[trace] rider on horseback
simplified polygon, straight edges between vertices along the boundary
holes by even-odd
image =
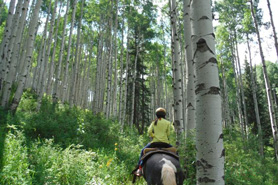
[[[157,119],[151,123],[151,124],[148,129],[148,133],[149,135],[152,139],[152,141],[145,146],[142,150],[140,156],[138,164],[138,168],[136,172],[134,174],[138,176],[141,176],[142,174],[142,166],[143,162],[141,159],[141,158],[143,155],[144,149],[149,148],[161,147],[161,146],[165,148],[170,147],[172,147],[173,146],[169,144],[169,139],[171,127],[172,127],[171,122],[165,119],[166,114],[166,110],[163,108],[158,108],[156,111],[156,113]]]

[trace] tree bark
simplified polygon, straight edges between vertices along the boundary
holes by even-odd
[[[69,87],[68,81],[69,69],[69,65],[71,53],[71,48],[72,36],[73,30],[75,23],[75,18],[76,10],[77,0],[74,0],[72,14],[71,21],[71,25],[68,44],[67,56],[66,61],[66,67],[64,75],[63,89],[62,98],[62,102],[65,102],[67,95],[68,85]],[[65,24],[64,26],[66,26]]]
[[[32,54],[35,37],[36,28],[39,16],[40,7],[41,7],[42,0],[37,0],[32,17],[30,24],[27,42],[26,55],[26,61],[23,67],[18,84],[18,86],[13,99],[12,104],[10,109],[14,114],[16,110],[20,101],[24,88],[30,65],[31,65]]]
[[[187,98],[186,113],[186,117],[187,129],[186,127],[187,132],[187,136],[189,135],[190,131],[196,127],[195,114],[196,101],[195,96],[194,88],[195,84],[194,85],[195,79],[195,65],[193,60],[192,51],[192,47],[191,34],[192,36],[190,17],[191,12],[190,11],[190,0],[185,0],[183,1],[184,21],[184,34],[185,46],[186,54],[187,74],[186,72],[188,82],[187,85]]]
[[[274,40],[275,46],[277,57],[277,64],[278,62],[278,42],[276,30],[273,19],[271,7],[270,2],[271,1],[267,0],[267,4],[270,16],[271,23],[272,27]]]
[[[221,113],[221,102],[217,61],[215,55],[215,39],[213,31],[212,20],[211,1],[205,1],[193,0],[191,7],[193,24],[192,28],[193,58],[196,65],[196,84],[195,88],[196,100],[196,144],[197,154],[196,158],[197,178],[197,184],[213,185],[217,184],[221,185],[225,184],[224,179],[224,158],[225,152],[223,145],[222,120]]]
[[[179,145],[179,141],[181,134],[183,130],[183,118],[182,91],[181,69],[180,54],[180,43],[177,31],[177,9],[176,2],[175,0],[171,0],[171,6],[170,4],[171,10],[171,16],[172,42],[172,53],[174,77],[174,115],[174,120],[175,128],[177,132],[177,138],[178,136],[177,145]]]

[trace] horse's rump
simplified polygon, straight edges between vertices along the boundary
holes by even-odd
[[[145,162],[143,168],[143,174],[146,181],[147,181],[148,185],[156,184],[157,185],[182,185],[184,178],[179,162],[175,157],[168,154],[162,153],[153,153]]]

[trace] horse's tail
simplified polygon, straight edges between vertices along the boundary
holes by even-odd
[[[174,169],[170,165],[166,163],[166,164],[163,165],[161,173],[161,177],[163,185],[176,185],[176,180],[175,173]]]

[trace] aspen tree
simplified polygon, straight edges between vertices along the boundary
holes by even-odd
[[[50,13],[51,7],[51,0],[48,7],[47,17],[45,23],[44,31],[42,39],[43,45],[42,52],[40,56],[41,57],[38,62],[40,62],[40,72],[37,74],[39,75],[38,80],[38,84],[36,88],[37,93],[39,96],[39,102],[37,108],[38,109],[40,108],[40,104],[43,93],[41,91],[43,90],[44,78],[44,77],[46,70],[48,64],[47,64],[45,59],[46,55],[47,43],[47,37],[48,23],[51,12]]]
[[[223,110],[224,118],[224,126],[229,128],[231,123],[230,116],[229,106],[228,93],[228,89],[226,81],[226,74],[224,66],[222,59],[220,59],[221,65],[221,69],[223,85],[223,108],[224,112]]]
[[[213,30],[212,22],[211,1],[207,1],[193,0],[191,6],[192,16],[191,18],[193,22],[192,27],[193,59],[196,66],[196,83],[195,87],[196,101],[196,144],[197,154],[196,159],[197,175],[196,173],[197,180],[197,184],[224,184],[224,156],[225,154],[223,144],[223,140],[221,110],[221,102],[218,71],[216,58],[215,57],[215,40]]]
[[[136,50],[136,54],[135,58],[134,67],[132,83],[132,96],[131,103],[132,101],[131,106],[131,112],[130,127],[131,125],[131,128],[134,123],[134,119],[135,105],[135,87],[137,75],[137,64],[138,58],[140,47],[140,34],[139,35],[137,39],[138,40],[136,43],[136,37],[135,40]],[[140,32],[139,30],[139,34]]]
[[[10,96],[12,84],[14,82],[16,74],[16,69],[18,64],[20,47],[21,43],[21,39],[27,13],[28,9],[29,2],[30,1],[26,0],[22,6],[22,7],[19,6],[20,9],[22,9],[20,13],[21,13],[21,18],[20,16],[19,22],[17,27],[18,28],[13,30],[13,37],[14,41],[11,41],[9,45],[10,56],[6,57],[8,58],[7,62],[10,63],[10,68],[8,72],[7,70],[7,77],[3,91],[2,99],[2,103],[1,103],[3,107],[6,107]]]
[[[55,34],[52,54],[51,56],[50,63],[51,63],[48,75],[46,88],[46,92],[47,94],[51,94],[52,92],[52,84],[54,76],[53,77],[54,73],[55,68],[54,70],[55,60],[57,43],[59,27],[60,23],[61,16],[62,2],[60,5],[58,18],[57,18]],[[55,76],[55,81],[57,81],[57,76]]]
[[[180,48],[179,37],[177,31],[177,9],[176,2],[175,0],[171,0],[170,4],[171,10],[171,21],[172,37],[171,35],[172,41],[172,57],[173,61],[174,81],[173,85],[174,93],[174,120],[175,128],[177,132],[178,138],[181,134],[183,129],[183,120],[182,91],[182,87],[181,83],[182,83],[181,77],[181,73],[180,52]],[[177,141],[177,144],[179,144],[179,141]]]
[[[4,32],[3,38],[0,47],[0,92],[1,94],[1,89],[5,72],[6,68],[5,67],[6,64],[4,59],[5,59],[6,52],[5,52],[9,42],[11,33],[11,27],[14,14],[15,5],[16,1],[15,0],[11,0],[10,3],[8,13],[8,15],[5,27]]]
[[[120,92],[119,97],[119,109],[118,107],[119,117],[120,125],[122,125],[122,115],[123,117],[122,113],[123,99],[123,71],[124,73],[123,66],[123,61],[124,45],[124,24],[125,22],[123,18],[122,24],[122,28],[121,37],[122,35],[121,42],[121,47],[120,64],[120,81],[119,94]]]
[[[270,1],[268,0],[267,0],[267,4],[269,12],[271,24],[273,33],[273,35],[275,46],[277,58],[277,63],[278,61],[278,42],[276,30],[274,23],[273,18],[271,7]]]
[[[192,45],[191,36],[192,34],[191,29],[190,14],[191,16],[190,7],[190,0],[184,0],[183,3],[183,7],[184,19],[183,17],[184,23],[184,39],[185,43],[186,57],[187,73],[186,73],[188,81],[186,91],[187,89],[187,103],[185,107],[186,107],[186,115],[185,117],[187,125],[186,131],[187,129],[187,137],[189,133],[189,132],[196,127],[195,116],[195,110],[196,104],[194,88],[195,82],[195,67],[193,59],[192,50]]]
[[[123,115],[122,119],[123,119],[121,128],[123,129],[124,125],[124,123],[126,120],[126,115],[127,99],[128,83],[129,77],[128,79],[129,68],[129,64],[130,60],[129,55],[129,43],[130,39],[129,34],[129,22],[128,20],[127,36],[126,57],[126,61],[125,78],[125,88],[124,93],[123,110]]]
[[[65,40],[66,32],[66,28],[68,16],[68,12],[70,3],[70,1],[67,1],[66,11],[65,13],[63,27],[62,39],[60,48],[59,53],[58,65],[57,69],[56,80],[55,80],[53,89],[52,98],[54,103],[57,103],[58,99],[57,93],[58,89],[58,82],[62,81],[61,80],[61,76],[62,60],[64,52]],[[57,30],[58,32],[58,28],[57,26]]]
[[[28,33],[27,46],[26,51],[23,51],[27,54],[25,56],[26,61],[21,71],[17,89],[13,98],[11,108],[12,112],[15,112],[17,108],[20,101],[21,97],[22,96],[26,80],[28,74],[29,68],[31,64],[32,54],[34,43],[36,28],[39,16],[39,13],[42,2],[42,0],[37,0],[35,7],[33,11],[34,11],[32,15],[32,19],[31,19]]]
[[[262,131],[260,117],[258,105],[258,103],[256,91],[257,87],[256,86],[255,78],[253,72],[252,58],[250,46],[249,41],[249,37],[247,33],[247,44],[249,56],[250,69],[251,77],[252,92],[254,104],[255,112],[256,116],[256,120],[258,129],[259,145],[259,152],[261,156],[264,156],[264,149],[263,145]]]
[[[117,105],[118,83],[118,61],[117,57],[118,57],[117,45],[117,41],[118,23],[118,0],[116,0],[115,4],[116,8],[115,22],[114,31],[114,58],[115,62],[114,71],[114,78],[113,91],[112,108],[112,114],[114,117],[117,116]]]
[[[112,75],[113,55],[112,57],[113,51],[113,34],[112,36],[113,30],[113,4],[114,6],[113,0],[111,0],[111,7],[109,23],[109,45],[108,49],[109,55],[108,53],[107,73],[107,78],[106,101],[106,110],[105,112],[106,118],[107,120],[110,116],[112,104]]]
[[[240,61],[238,47],[237,39],[237,35],[235,35],[235,42],[236,56],[237,60],[236,58],[238,69],[239,79],[239,83],[241,95],[242,105],[243,103],[244,119],[244,129],[245,137],[249,136],[248,135],[248,124],[247,113],[245,99],[245,95],[243,87],[242,76]]]
[[[275,158],[278,159],[278,143],[277,138],[278,140],[277,126],[275,120],[275,114],[273,104],[273,99],[271,89],[269,82],[268,76],[266,68],[265,60],[263,51],[262,47],[261,38],[257,21],[256,16],[254,10],[253,0],[249,0],[251,6],[250,6],[253,19],[254,20],[257,37],[258,42],[259,44],[259,48],[262,64],[264,79],[267,97],[268,103],[268,107],[270,119],[272,130],[273,138],[273,142],[275,154]]]
[[[39,98],[37,109],[39,110],[41,105],[41,101],[44,94],[46,90],[47,81],[47,77],[49,72],[49,63],[51,48],[53,36],[55,20],[56,20],[56,16],[58,0],[55,0],[54,8],[52,14],[50,25],[50,29],[47,42],[46,48],[47,48],[45,56],[43,57],[43,61],[42,63],[44,64],[43,71],[40,71],[43,73],[42,76],[40,87],[39,96],[38,100]],[[51,6],[51,0],[50,2],[50,8]]]
[[[19,19],[21,12],[22,6],[22,2],[18,2],[17,4],[15,13],[13,17],[11,28],[12,28],[10,34],[9,39],[7,45],[4,50],[3,53],[4,51],[5,58],[3,59],[3,63],[5,63],[5,72],[3,76],[4,82],[7,80],[7,76],[10,70],[11,62],[11,57],[13,52],[14,42],[15,40],[18,27]],[[7,82],[9,83],[8,85],[12,83]],[[10,88],[9,86],[8,88]],[[14,77],[14,74],[13,75]],[[5,83],[4,84],[5,86]]]
[[[67,54],[66,63],[66,67],[64,75],[63,88],[62,98],[62,102],[65,102],[67,96],[68,84],[69,86],[68,82],[69,70],[69,65],[71,53],[71,46],[73,30],[75,23],[75,18],[76,10],[77,0],[74,0],[73,5],[72,15],[71,20],[71,25],[70,29],[68,45]],[[64,26],[66,26],[65,24]]]
[[[93,97],[93,112],[96,114],[100,112],[99,106],[100,102],[101,89],[102,77],[101,78],[102,72],[102,66],[104,62],[103,61],[103,30],[100,30],[98,36],[99,40],[98,41],[97,58],[97,67],[95,77],[95,89]]]
[[[70,91],[70,97],[69,102],[71,106],[73,106],[75,102],[76,85],[77,81],[78,65],[79,61],[78,59],[79,47],[81,52],[81,47],[82,45],[80,40],[81,34],[82,21],[83,15],[84,0],[82,0],[81,5],[81,15],[79,19],[77,34],[77,38],[75,54],[75,59],[73,64],[74,66],[72,75],[73,73],[71,84],[72,82],[72,85]]]

